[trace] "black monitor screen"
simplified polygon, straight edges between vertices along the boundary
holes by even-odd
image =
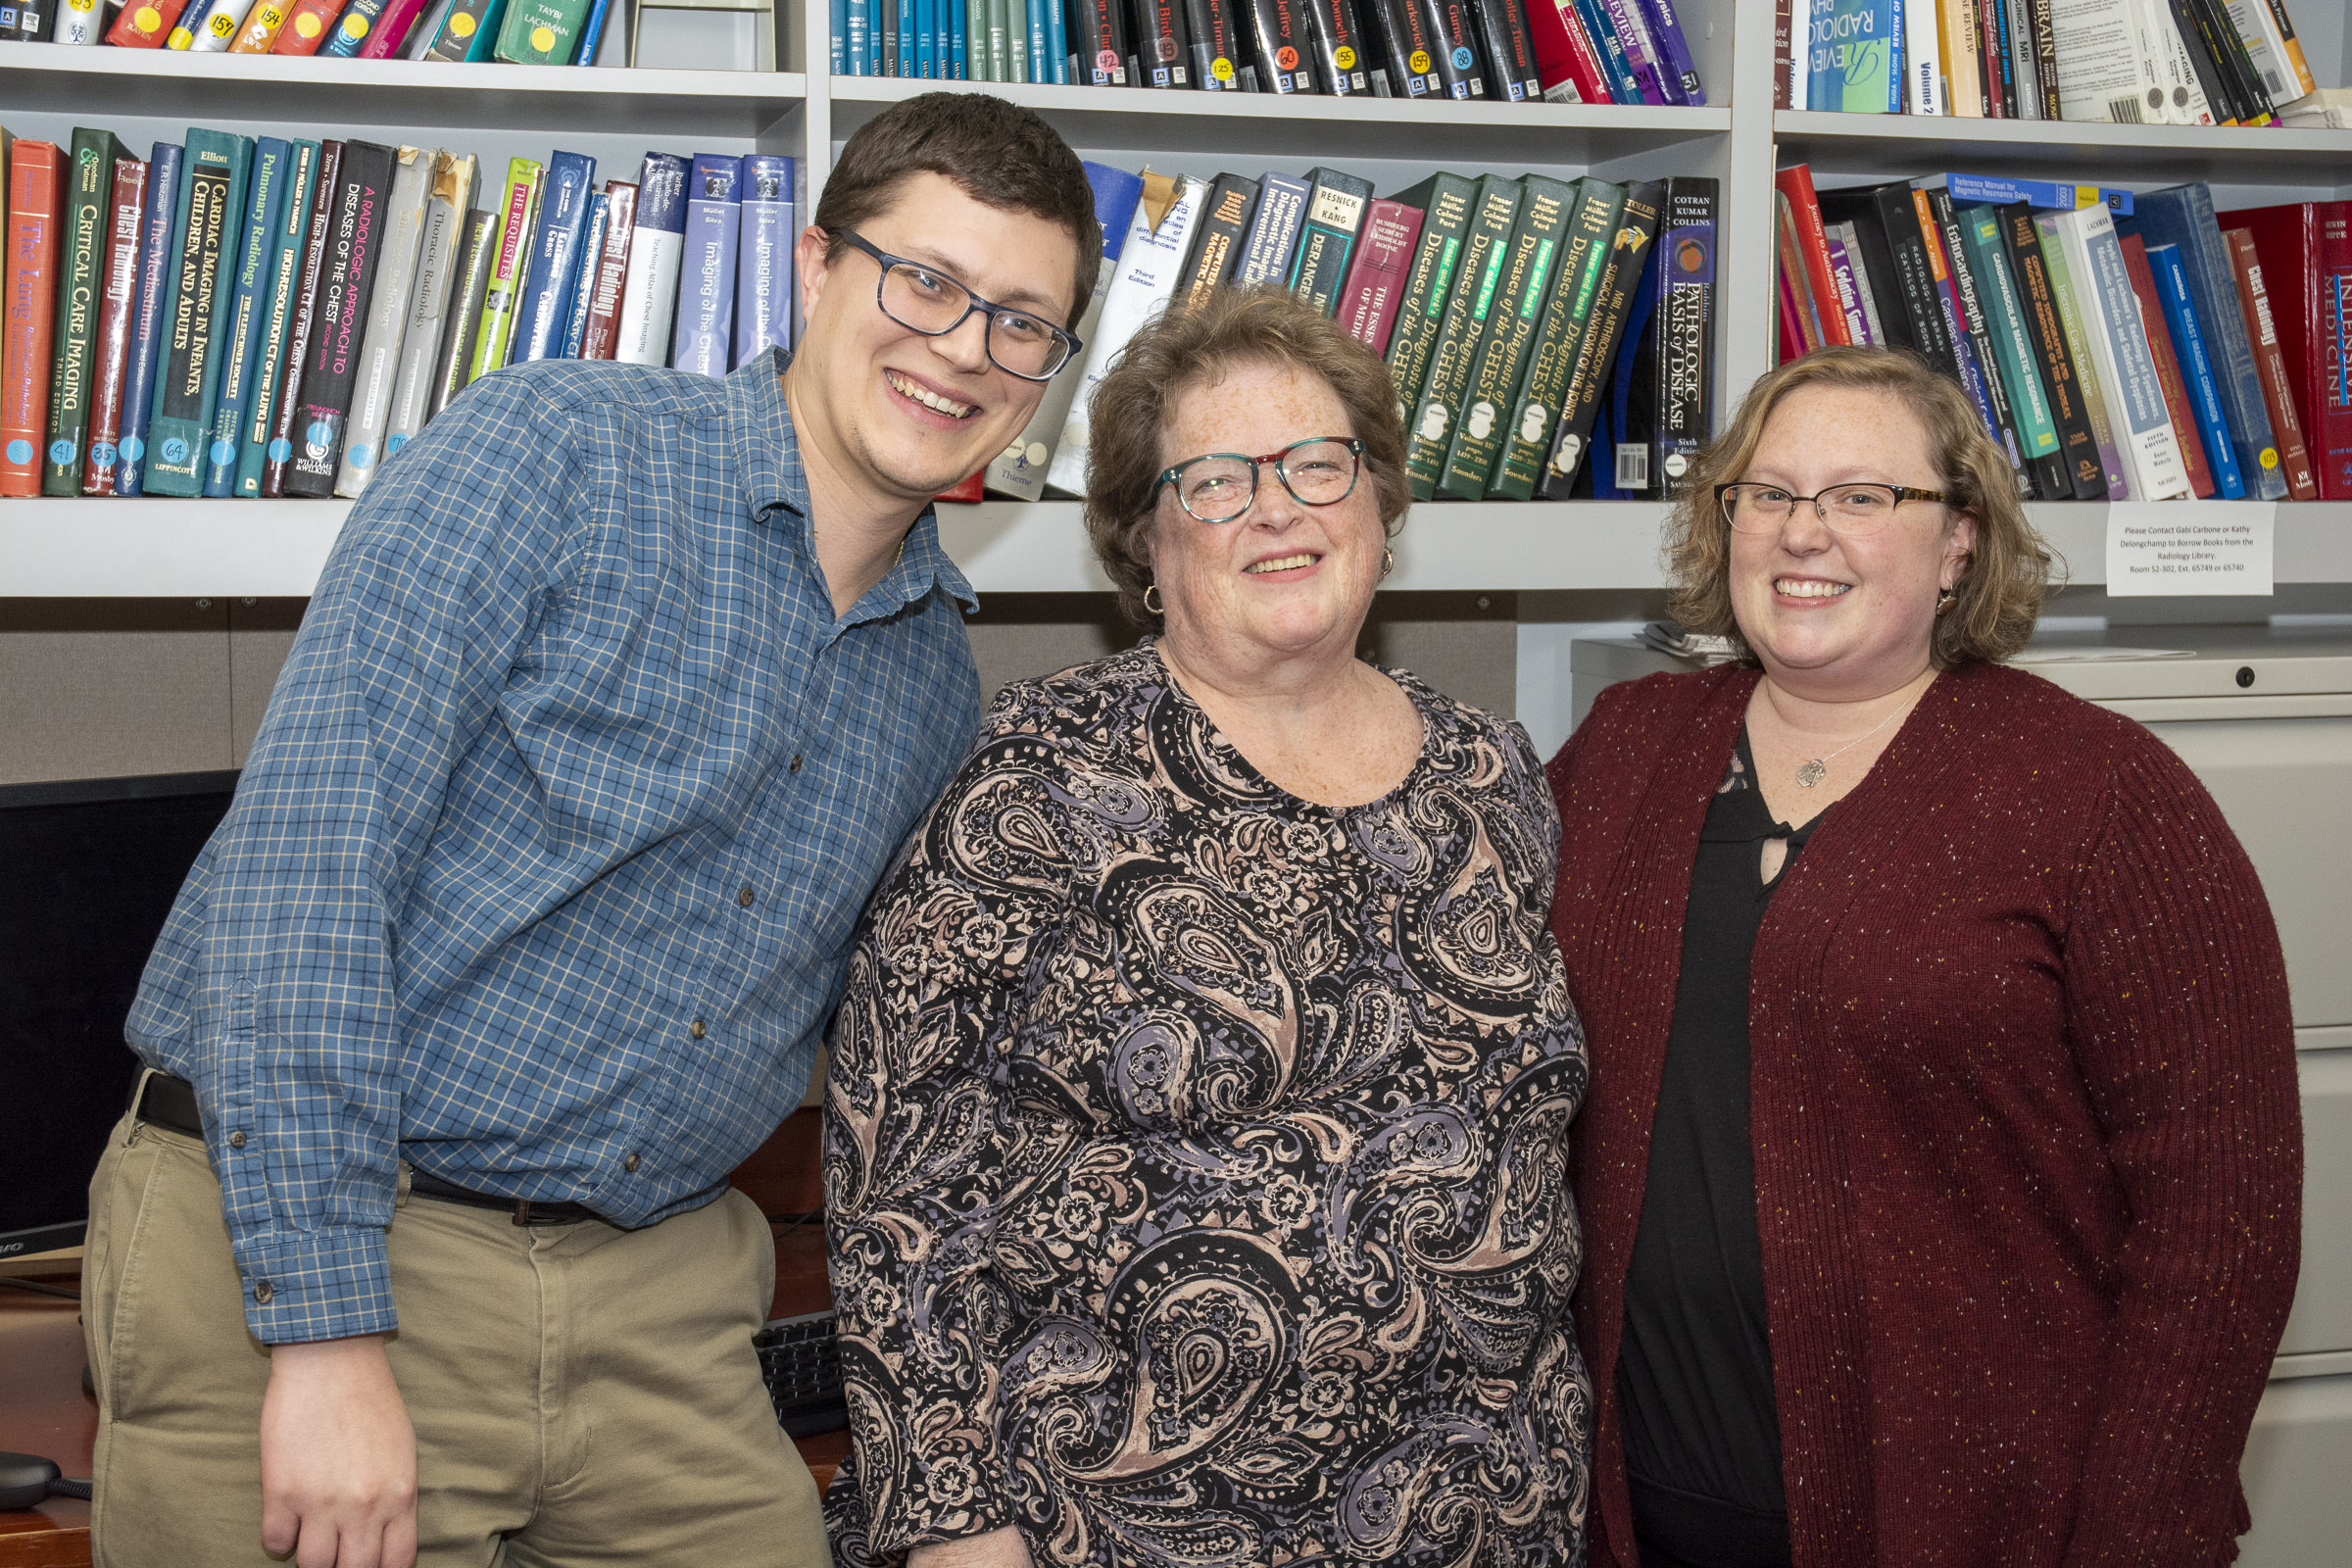
[[[87,1210],[87,1187],[107,1135],[124,1108],[137,1065],[123,1039],[123,1025],[150,952],[192,862],[228,808],[237,774],[208,773],[0,786],[0,1100],[9,1105],[8,1135],[0,1138],[0,1258],[79,1244]]]

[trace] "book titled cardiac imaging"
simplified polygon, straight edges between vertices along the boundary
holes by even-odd
[[[293,454],[284,478],[285,495],[323,499],[332,495],[365,334],[367,317],[385,233],[391,182],[399,155],[394,148],[352,139],[344,143],[340,171],[329,211],[331,237],[320,277],[293,427]]]
[[[736,260],[741,213],[742,158],[734,155],[697,154],[690,173],[677,305],[670,367],[713,377],[723,376],[729,368]]]
[[[589,206],[594,192],[595,159],[577,153],[557,151],[549,159],[541,185],[539,218],[529,244],[528,261],[519,294],[510,363],[521,363],[560,356],[569,314],[571,289]]]
[[[91,402],[91,367],[112,192],[114,162],[122,149],[110,131],[76,127],[65,172],[66,188],[53,311],[53,347],[48,420],[42,471],[42,494],[68,498],[79,490]]]
[[[755,154],[743,158],[742,196],[736,286],[736,321],[730,368],[745,363],[770,348],[791,345],[793,252],[796,231],[793,159],[784,155]]]
[[[92,357],[93,391],[88,445],[82,475],[82,495],[113,495],[119,460],[123,389],[139,277],[149,167],[146,162],[123,154],[115,160],[105,254]]]
[[[253,354],[251,391],[245,402],[231,494],[242,499],[260,497],[276,410],[300,300],[304,245],[311,226],[322,159],[320,143],[302,138],[289,144],[283,198],[267,242],[266,308],[261,317],[258,346]]]
[[[539,161],[518,157],[511,159],[497,209],[499,228],[496,254],[473,345],[473,356],[468,379],[476,379],[508,364],[512,339],[531,255],[531,246],[546,171]]]
[[[690,161],[671,154],[649,152],[642,167],[614,359],[624,363],[662,365],[668,364],[684,241]]]
[[[606,183],[605,235],[590,295],[589,310],[578,357],[590,360],[609,360],[614,358],[634,235],[638,187],[632,182],[612,180]]]
[[[18,138],[9,150],[4,297],[0,295],[0,496],[32,497],[40,493],[50,376],[51,338],[61,208],[65,197],[65,161],[55,143]]]
[[[470,213],[476,168],[475,156],[443,151],[435,154],[430,188],[419,241],[416,285],[402,338],[390,408],[384,424],[383,451],[387,459],[417,434],[431,416],[435,373],[438,368],[466,220]]]
[[[172,246],[182,150],[178,144],[153,143],[148,164],[146,210],[141,236],[137,284],[124,366],[121,424],[114,478],[114,495],[128,497],[142,495],[146,437],[151,416],[153,384],[165,332],[165,313],[170,297]]]
[[[397,150],[381,226],[375,281],[364,307],[362,338],[343,444],[334,482],[335,495],[355,498],[365,490],[385,454],[385,439],[419,262],[438,154],[405,145]]]
[[[256,139],[241,228],[219,388],[205,459],[203,494],[210,497],[228,497],[234,490],[244,416],[257,379],[256,368],[268,311],[273,245],[290,178],[291,147],[274,136]]]
[[[192,497],[201,494],[226,327],[252,145],[250,137],[192,127],[184,145],[179,211],[174,226],[179,242],[172,297],[166,313],[166,335],[155,385],[143,484],[145,493]]]

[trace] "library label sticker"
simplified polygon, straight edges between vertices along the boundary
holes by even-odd
[[[2113,597],[2182,596],[2267,596],[2273,594],[2276,506],[2271,502],[2113,502],[2108,509],[2106,548],[2106,592]]]

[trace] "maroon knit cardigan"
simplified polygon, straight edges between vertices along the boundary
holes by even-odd
[[[2152,734],[2025,672],[1967,663],[1936,680],[1865,780],[1823,820],[1774,898],[1754,949],[1751,985],[1751,1127],[1770,1344],[1795,1566],[2226,1563],[2247,1522],[2235,1468],[2290,1303],[2299,1259],[2301,1134],[2292,1029],[2280,945],[2255,873],[2207,792]],[[1599,1401],[1590,1560],[1636,1568],[1615,1387],[1626,1277],[1640,1216],[1697,838],[1758,675],[1730,667],[1612,687],[1548,768],[1564,824],[1553,922],[1588,1033],[1592,1074],[1570,1165],[1588,1237],[1575,1322]]]

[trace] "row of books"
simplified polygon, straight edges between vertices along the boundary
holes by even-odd
[[[0,0],[0,39],[204,52],[562,65],[595,62],[613,0],[135,0],[110,7],[105,0]]]
[[[1911,348],[1959,382],[2018,470],[2021,493],[2043,500],[2352,499],[2352,365],[2345,352],[2352,312],[2352,202],[2315,202],[2217,213],[2202,181],[2144,193],[1953,173],[1865,187],[1817,191],[1805,165],[1779,172],[1779,350],[1785,360],[1829,344],[1873,343]]]
[[[1672,0],[832,0],[830,46],[835,74],[1485,101],[1695,105],[1706,99]]]
[[[1142,323],[1163,311],[1187,309],[1222,286],[1280,286],[1324,313],[1387,360],[1409,433],[1407,471],[1416,499],[1636,498],[1671,494],[1710,435],[1717,181],[1690,176],[1649,183],[1442,172],[1383,199],[1365,178],[1328,168],[1260,176],[1132,174],[1089,164],[1105,236],[1103,278],[1079,329],[1088,354],[1053,383],[1027,431],[953,499],[978,499],[983,489],[1024,500],[1085,491],[1092,393]],[[1612,461],[1586,461],[1597,445]]]
[[[259,139],[198,127],[137,159],[104,129],[76,129],[70,149],[0,133],[6,191],[5,307],[0,310],[0,496],[351,497],[470,381],[513,362],[568,357],[668,365],[714,376],[790,336],[795,168],[789,157],[648,153],[636,180],[596,182],[595,160],[572,152],[510,160],[503,184],[486,184],[473,155],[362,141]]]
[[[1778,107],[1832,111],[2182,124],[2269,125],[2317,87],[2283,0],[1778,0],[1776,19],[1776,99]]]

